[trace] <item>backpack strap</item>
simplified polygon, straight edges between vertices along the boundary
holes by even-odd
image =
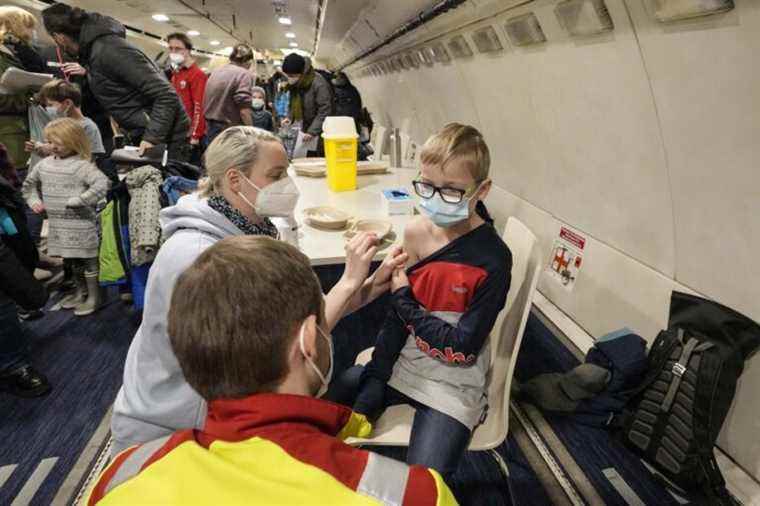
[[[683,347],[681,355],[678,361],[672,366],[672,379],[666,395],[660,407],[660,412],[669,412],[679,388],[683,374],[686,372],[688,364],[692,354],[699,344],[698,340],[691,337]],[[684,329],[678,328],[678,340],[683,343]]]

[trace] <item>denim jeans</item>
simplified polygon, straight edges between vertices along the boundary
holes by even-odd
[[[14,371],[28,364],[27,359],[27,355],[29,346],[27,338],[21,325],[18,319],[16,304],[6,298],[5,301],[0,303],[0,374]]]
[[[216,137],[229,126],[226,122],[224,122],[213,120],[206,118],[207,132],[206,137],[209,145]]]
[[[419,465],[435,469],[448,481],[455,472],[463,455],[469,444],[472,433],[467,427],[455,419],[443,413],[410,398],[390,386],[385,385],[384,400],[385,407],[401,404],[411,405],[416,411],[412,426],[406,463]],[[332,383],[326,395],[326,399],[349,406],[352,406],[359,388],[363,366],[354,366],[346,371]]]

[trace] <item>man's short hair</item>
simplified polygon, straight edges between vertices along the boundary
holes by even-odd
[[[266,237],[238,236],[223,239],[207,250],[180,276],[174,288],[168,318],[168,331],[173,349],[186,380],[204,399],[241,398],[262,392],[272,391],[288,374],[287,353],[302,322],[311,315],[316,315],[318,321],[322,321],[323,297],[319,282],[306,256],[288,243]]]
[[[38,96],[45,101],[50,100],[58,102],[62,102],[67,99],[70,99],[76,107],[81,107],[82,99],[82,94],[78,85],[61,79],[55,79],[45,84],[41,89]]]
[[[431,165],[440,166],[442,171],[445,171],[449,162],[455,160],[465,163],[474,180],[478,183],[488,179],[490,164],[490,151],[481,133],[472,126],[455,123],[449,123],[440,131],[429,138],[423,146],[420,152],[420,162],[425,165]]]
[[[254,58],[254,53],[252,48],[246,44],[238,44],[233,47],[233,51],[231,53],[229,57],[230,61],[237,64],[249,64]]]
[[[170,34],[166,37],[167,42],[174,40],[178,40],[183,43],[186,49],[193,50],[193,45],[191,40],[186,34],[179,32],[174,33]]]

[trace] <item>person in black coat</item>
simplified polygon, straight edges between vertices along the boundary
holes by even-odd
[[[179,161],[188,161],[191,149],[186,139],[190,123],[184,107],[175,91],[156,64],[141,51],[126,40],[126,28],[115,19],[60,3],[42,10],[43,21],[46,29],[58,46],[68,53],[77,56],[86,73],[90,88],[98,101],[127,133],[131,142],[139,144],[141,153],[155,145],[166,144],[169,152],[169,158]]]
[[[350,81],[347,75],[340,71],[332,80],[335,103],[335,114],[338,116],[346,116],[353,117],[356,124],[357,132],[359,132],[362,113],[362,102],[360,94],[356,87]]]
[[[22,397],[35,397],[47,394],[51,388],[45,376],[32,367],[29,361],[28,352],[29,343],[17,316],[17,305],[26,310],[40,309],[46,303],[48,295],[44,287],[34,278],[33,273],[38,260],[38,253],[26,227],[23,199],[20,194],[5,177],[0,176],[0,390]]]

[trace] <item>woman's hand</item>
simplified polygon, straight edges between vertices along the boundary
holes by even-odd
[[[25,142],[24,149],[25,152],[30,153],[34,152],[34,151],[36,147],[36,142],[31,140],[29,140]]]
[[[385,258],[380,266],[375,272],[373,276],[372,283],[374,287],[386,286],[386,291],[388,285],[395,270],[404,268],[409,256],[402,248],[397,246],[391,250]]]
[[[64,73],[70,76],[72,75],[77,76],[83,76],[87,74],[87,70],[78,63],[73,62],[62,63],[61,68]]]
[[[40,214],[44,212],[45,208],[43,204],[41,203],[36,203],[31,206],[32,211],[36,214]]]
[[[391,277],[391,293],[394,293],[403,288],[410,286],[409,280],[404,270],[405,269],[396,269],[393,273]]]
[[[346,259],[345,270],[341,282],[350,290],[354,292],[361,288],[368,276],[371,263],[378,250],[378,240],[375,234],[360,233],[353,237],[345,247],[346,253]]]

